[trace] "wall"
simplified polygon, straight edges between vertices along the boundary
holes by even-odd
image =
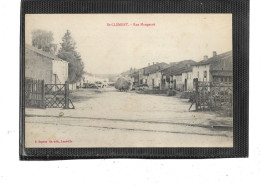
[[[173,81],[176,80],[176,89],[182,91],[183,91],[183,87],[184,85],[182,79],[182,75],[174,75],[173,77]]]
[[[208,64],[206,65],[193,66],[192,70],[192,74],[193,78],[198,78],[198,81],[203,81],[210,82],[212,81],[212,77],[210,75],[210,65]],[[202,77],[204,76],[204,71],[208,72],[207,73],[207,77],[206,78]],[[199,76],[198,74],[199,72]]]
[[[155,73],[149,74],[147,81],[147,83],[149,87],[149,88],[153,88],[153,84],[152,83],[153,81],[152,80],[154,79],[154,87],[160,87],[161,83],[161,79],[162,77],[161,72],[157,72]]]
[[[42,80],[47,84],[51,84],[52,82],[52,62],[50,58],[44,56],[37,53],[26,48],[25,51],[25,77]]]
[[[162,82],[161,89],[167,89],[172,87],[172,83],[171,82],[172,78],[170,76],[170,82],[167,82],[167,78],[166,75],[163,75],[162,78]]]
[[[53,75],[56,74],[57,74],[59,81],[57,80],[56,82],[61,84],[65,84],[65,80],[66,82],[68,78],[68,62],[63,61],[59,60],[55,60],[51,61],[53,62]],[[55,80],[55,79],[53,76],[53,84]]]
[[[187,91],[192,91],[193,89],[193,73],[191,72],[184,72],[186,73],[182,73],[182,82],[184,86],[185,84],[185,79],[187,79]]]

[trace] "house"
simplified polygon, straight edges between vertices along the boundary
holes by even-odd
[[[162,78],[161,89],[165,89],[172,88],[171,84],[172,86],[172,84],[170,76],[170,74],[178,68],[176,64],[172,64],[171,66],[162,70],[161,69]]]
[[[170,74],[170,79],[173,83],[172,84],[172,88],[176,90],[182,91],[186,91],[184,90],[188,88],[186,87],[188,86],[185,86],[185,80],[183,81],[184,77],[183,79],[183,74],[187,73],[187,72],[191,71],[191,67],[187,66],[188,67],[184,67],[176,69],[175,71]],[[187,83],[186,81],[186,85],[187,85]]]
[[[68,76],[68,62],[61,59],[56,56],[53,55],[38,49],[32,46],[26,44],[25,47],[25,77],[33,79],[44,80],[45,84],[64,84],[66,80],[67,82]]]
[[[133,87],[138,85],[139,83],[139,72],[137,71],[135,72],[131,74],[130,73],[131,81],[131,88],[133,88]]]
[[[160,73],[159,71],[169,66],[167,63],[161,62],[162,63],[156,62],[158,63],[153,63],[153,65],[150,65],[150,63],[148,63],[148,66],[141,69],[139,69],[139,85],[148,85],[149,88],[156,88],[160,87],[161,81]]]
[[[183,87],[183,91],[192,91],[193,89],[193,78],[192,67],[190,67],[185,70],[183,70],[182,75],[182,81]]]
[[[155,69],[149,72],[147,79],[147,84],[150,89],[161,89],[161,83],[162,75],[160,69],[158,68],[159,69]]]
[[[180,88],[178,89],[184,89],[184,90],[188,89],[186,86],[184,87],[181,86],[185,85],[185,78],[179,76],[185,76],[187,72],[188,73],[192,73],[188,71],[192,71],[191,67],[190,66],[194,64],[196,64],[196,62],[192,60],[186,60],[175,63],[171,63],[170,62],[171,66],[162,70],[161,69],[162,77],[162,84],[161,89],[175,88],[176,90],[176,86]],[[186,82],[187,85],[190,85],[188,84],[190,83]],[[181,74],[184,73],[183,75]],[[173,78],[174,75],[174,80]]]
[[[232,51],[230,51],[217,55],[216,51],[213,51],[213,54],[211,58],[207,58],[209,57],[205,55],[203,60],[193,65],[192,68],[193,79],[198,78],[198,81],[207,82],[211,82],[216,83],[223,82],[228,83],[233,82],[233,58]]]

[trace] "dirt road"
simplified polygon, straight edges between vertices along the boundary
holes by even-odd
[[[215,113],[209,112],[202,112],[188,111],[190,104],[187,100],[180,99],[176,97],[169,97],[157,95],[150,95],[138,94],[130,92],[119,92],[112,88],[97,90],[83,89],[77,92],[73,93],[72,97],[76,109],[71,110],[59,109],[26,109],[26,146],[31,147],[224,147],[232,147],[233,143],[232,122],[232,118],[224,117],[218,117]],[[59,116],[61,112],[65,114],[61,117]],[[220,125],[228,127],[216,127]]]

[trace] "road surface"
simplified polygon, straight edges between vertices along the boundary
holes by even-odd
[[[119,92],[112,88],[98,90],[92,89],[82,89],[72,94],[72,99],[76,109],[26,109],[26,147],[233,147],[232,118],[226,117],[220,117],[212,112],[195,112],[194,110],[188,111],[190,104],[187,99],[181,99],[177,97],[170,97],[159,95],[138,94],[133,92]]]

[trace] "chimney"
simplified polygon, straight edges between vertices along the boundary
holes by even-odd
[[[159,64],[159,62],[156,62],[156,64]]]
[[[148,63],[148,66],[150,66],[150,63]]]
[[[153,66],[155,64],[153,61]]]
[[[208,60],[208,56],[206,54],[204,57],[204,61],[207,61]]]
[[[217,52],[215,51],[213,51],[213,56],[214,58],[217,54]]]

